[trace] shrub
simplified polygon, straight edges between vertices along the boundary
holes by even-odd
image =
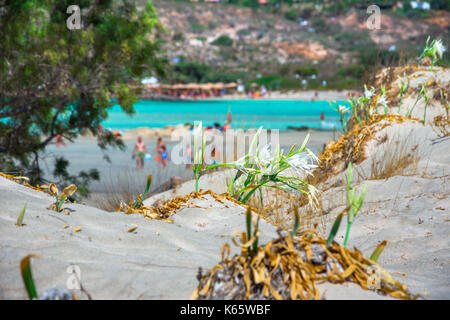
[[[233,42],[233,41],[229,36],[225,35],[222,35],[219,37],[211,43],[212,45],[221,46],[232,46]]]
[[[183,79],[189,82],[202,82],[210,71],[210,67],[206,65],[200,63],[190,62],[180,62],[173,67],[174,77],[177,79]]]
[[[298,20],[299,16],[298,12],[295,10],[290,10],[286,12],[285,11],[284,17],[288,20],[294,21]]]
[[[335,76],[338,78],[362,78],[362,75],[363,77],[365,71],[365,67],[361,64],[354,64],[347,67],[341,69],[336,72]]]
[[[182,34],[184,33],[178,32],[174,34],[172,38],[172,40],[176,42],[179,41],[184,41],[185,39],[184,35]]]
[[[304,77],[315,75],[317,75],[319,71],[316,67],[297,67],[294,69],[294,73]]]
[[[239,36],[247,36],[251,34],[251,30],[249,29],[242,29],[238,31],[237,34]]]
[[[206,27],[204,25],[200,24],[192,24],[191,27],[192,31],[197,32],[201,32],[206,30]]]
[[[311,25],[319,32],[326,32],[330,31],[330,27],[324,19],[320,17],[313,17],[311,20]]]

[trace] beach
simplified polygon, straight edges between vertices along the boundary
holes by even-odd
[[[0,217],[0,299],[26,299],[26,294],[20,274],[19,261],[29,254],[40,255],[32,260],[35,283],[40,293],[49,288],[67,288],[80,299],[89,298],[84,291],[67,285],[74,268],[78,270],[83,288],[95,299],[183,299],[216,297],[199,285],[198,274],[212,275],[227,263],[226,256],[245,263],[255,263],[282,239],[288,242],[301,238],[305,246],[305,261],[297,255],[298,262],[306,269],[289,275],[299,277],[305,272],[322,270],[320,259],[332,253],[333,260],[340,253],[339,267],[333,270],[334,276],[310,284],[315,292],[310,299],[450,299],[449,264],[450,203],[449,198],[450,142],[446,125],[438,121],[446,114],[439,99],[419,100],[410,118],[397,114],[397,105],[393,104],[384,112],[379,110],[362,126],[356,125],[346,133],[329,131],[279,131],[279,144],[286,152],[293,143],[301,144],[309,132],[310,138],[306,146],[320,158],[313,167],[299,158],[300,162],[286,162],[303,166],[302,171],[286,170],[281,177],[299,179],[313,183],[315,201],[299,206],[305,199],[297,195],[284,192],[274,193],[267,188],[246,204],[226,194],[230,178],[237,172],[233,168],[209,172],[199,177],[197,193],[191,170],[187,170],[184,164],[170,164],[164,169],[154,161],[157,136],[162,136],[170,153],[178,143],[169,139],[176,128],[189,132],[185,126],[161,128],[137,128],[123,132],[122,138],[127,150],[112,149],[104,153],[111,159],[111,163],[106,162],[93,137],[83,136],[64,147],[49,146],[46,159],[49,169],[52,157],[63,156],[71,161],[70,174],[96,167],[102,180],[91,185],[92,196],[80,202],[64,202],[60,212],[55,211],[55,196],[22,184],[23,177],[0,177],[0,192],[4,209]],[[131,150],[138,136],[142,137],[153,159],[141,171],[135,172]],[[411,90],[404,109],[417,99],[417,87],[436,75],[421,68],[411,75]],[[337,220],[362,193],[362,199],[352,225],[333,230]],[[220,291],[225,281],[245,293],[242,277],[228,277],[226,267],[224,278],[216,278],[209,288]],[[252,256],[245,235],[246,224],[256,227],[258,244],[265,249]],[[374,291],[360,276],[369,281],[369,270],[347,261],[354,258],[377,269],[379,285]],[[142,193],[149,173],[153,175],[152,188],[138,207],[131,207],[137,193]],[[28,204],[22,226],[16,225],[17,217],[24,202]],[[448,78],[444,76],[430,90],[437,91],[448,84]],[[157,189],[177,175],[177,183]],[[386,89],[389,95],[396,89],[395,81]],[[241,169],[246,174],[257,171],[250,167]],[[331,247],[326,246],[326,240],[333,232]],[[103,198],[109,209],[100,205],[98,198]],[[131,201],[123,202],[127,193],[132,195]],[[314,256],[308,261],[307,250]],[[224,291],[220,297],[227,297],[228,291]],[[247,277],[260,277],[252,273]],[[429,118],[420,119],[426,113]],[[312,236],[315,242],[308,244]]]
[[[159,129],[139,128],[137,129],[124,131],[122,139],[127,147],[124,151],[112,148],[104,153],[98,148],[96,139],[90,136],[80,137],[72,143],[68,142],[66,147],[58,147],[54,144],[50,145],[47,151],[46,161],[49,175],[51,177],[52,162],[56,156],[63,156],[70,160],[69,173],[75,174],[81,171],[95,168],[99,170],[101,181],[93,181],[90,187],[92,197],[86,201],[91,204],[91,199],[99,197],[108,192],[112,186],[120,181],[129,185],[134,192],[142,191],[148,174],[153,174],[154,178],[152,186],[152,190],[156,189],[163,184],[168,182],[173,177],[178,177],[182,180],[192,179],[192,169],[186,169],[184,164],[173,164],[170,160],[166,169],[154,159],[157,155],[156,148],[157,137],[162,136],[170,154],[174,146],[178,144],[178,140],[172,142],[170,136],[172,129]],[[138,136],[142,137],[152,157],[152,161],[144,163],[144,170],[135,171],[136,164],[130,155]],[[316,131],[310,130],[309,146],[313,152],[317,153],[323,149],[324,144],[338,134],[331,131]],[[281,147],[287,150],[294,144],[301,144],[308,132],[282,131],[279,135]],[[111,163],[107,162],[104,158],[105,153],[110,159]]]
[[[162,312],[167,319],[234,316],[272,318],[282,318],[281,312],[298,312],[306,300],[450,300],[450,98],[449,1],[384,1],[378,5],[361,1],[188,0],[82,1],[72,5],[66,1],[1,1],[0,14],[0,300],[152,300],[143,305],[147,312]],[[77,306],[78,315],[87,314]],[[335,318],[336,310],[327,309]]]
[[[337,100],[346,100],[352,95],[358,94],[359,93],[355,90],[294,90],[296,91],[288,90],[282,91],[269,91],[266,95],[258,97],[258,100],[299,100],[303,101],[320,100],[328,101]],[[220,99],[232,100],[236,99],[237,100],[245,98],[245,94],[233,93],[235,94],[226,94]],[[209,99],[214,100],[214,97]]]

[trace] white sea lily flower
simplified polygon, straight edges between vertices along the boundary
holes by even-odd
[[[259,167],[265,166],[270,163],[273,157],[272,158],[271,149],[271,145],[269,144],[258,150],[257,154],[255,157],[255,159]]]
[[[313,153],[310,149],[306,148],[306,152],[308,153],[312,160],[316,162],[320,162],[319,158]]]
[[[279,163],[274,161],[273,161],[268,165],[260,168],[261,173],[264,175],[270,176],[274,174],[279,171]]]
[[[350,112],[350,110],[344,106],[340,105],[337,107],[339,108],[338,111],[340,114],[345,114]]]
[[[442,58],[443,54],[446,50],[446,49],[443,44],[442,40],[437,40],[434,44],[434,49],[437,55],[440,59]]]
[[[244,186],[244,183],[246,179],[246,176],[244,175],[242,175],[235,181],[234,186],[237,191],[241,190]]]
[[[314,165],[311,160],[312,160],[310,154],[307,154],[303,153],[301,154],[296,154],[288,159],[288,162],[291,166],[297,173],[301,173],[303,172],[307,174],[312,175],[312,170],[318,167],[316,166],[318,165]]]
[[[386,107],[389,102],[384,94],[380,96],[377,102],[377,106],[378,105],[385,107]]]
[[[308,195],[309,201],[309,205],[313,207],[317,207],[318,205],[318,199],[317,197],[319,193],[319,190],[317,189],[312,185],[308,185],[308,191],[309,191]]]
[[[375,92],[375,89],[373,87],[369,88],[365,87],[364,96],[366,99],[370,99],[374,96]]]
[[[247,174],[251,171],[254,171],[254,169],[246,167],[245,165],[249,156],[246,155],[235,161],[230,163],[230,165],[234,167],[236,170],[240,171],[245,174]]]

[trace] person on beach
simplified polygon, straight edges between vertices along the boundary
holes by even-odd
[[[161,163],[165,167],[162,155],[163,149],[163,147],[165,151],[165,144],[162,139],[161,137],[158,137],[156,145],[156,149],[155,149],[158,155],[157,155],[155,159],[156,161]],[[167,164],[167,160],[165,161]],[[167,151],[166,154],[167,156]],[[165,158],[167,159],[167,157]]]
[[[133,158],[136,158],[136,170],[140,170],[144,168],[144,162],[145,154],[149,152],[148,151],[142,139],[143,138],[139,136],[135,145],[133,149],[132,154]]]
[[[161,163],[162,163],[164,168],[166,168],[167,165],[168,155],[166,148],[166,147],[164,144],[161,148],[161,161],[162,159]]]
[[[157,151],[164,146],[165,146],[165,144],[160,136],[159,138],[158,136],[157,143],[156,147]]]

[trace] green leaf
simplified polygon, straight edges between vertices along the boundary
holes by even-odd
[[[147,178],[147,182],[145,190],[141,198],[140,197],[140,202],[137,198],[133,206],[133,208],[140,208],[144,199],[145,199],[147,195],[151,185],[152,181],[152,176],[150,173]]]
[[[369,259],[375,262],[377,262],[377,261],[379,257],[383,251],[387,243],[387,240],[385,240],[379,244],[375,249],[371,255]]]
[[[359,211],[362,206],[363,203],[365,198],[366,189],[367,185],[364,185],[361,193],[358,198],[357,203],[356,211],[355,214]]]
[[[40,258],[40,256],[36,254],[30,254],[21,260],[20,265],[21,273],[24,284],[30,300],[34,299],[38,299],[38,295],[36,290],[35,288],[34,281],[32,276],[31,265],[30,261],[32,257]]]
[[[303,142],[301,146],[300,150],[304,150],[304,148],[305,148],[310,136],[310,134],[308,133]]]
[[[62,204],[63,206],[65,199],[66,201],[66,196],[64,195],[63,194],[59,200],[56,204],[57,204],[57,212],[61,212]]]
[[[344,212],[340,213],[342,214],[339,214],[334,223],[330,232],[329,236],[327,240],[327,247],[329,247],[333,241],[339,229]]]
[[[297,233],[299,226],[299,215],[297,207],[294,207],[295,219],[293,230],[291,233],[291,237],[293,238]]]
[[[26,210],[26,206],[27,204],[25,201],[22,207],[18,218],[16,224],[18,226],[22,226],[23,224],[24,215]]]

